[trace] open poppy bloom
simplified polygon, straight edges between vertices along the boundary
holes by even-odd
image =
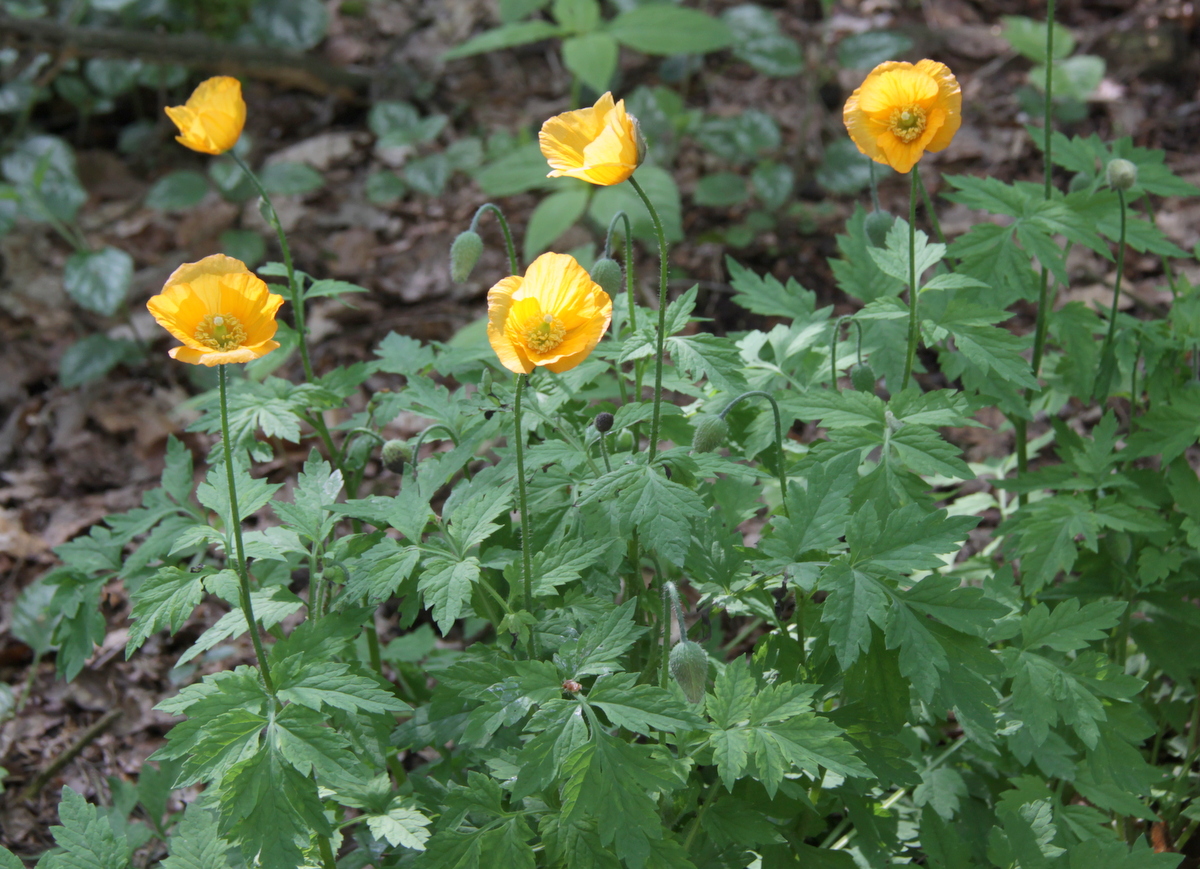
[[[165,112],[180,130],[177,140],[188,148],[205,154],[218,155],[232,149],[240,137],[246,118],[246,106],[242,96],[240,83],[235,77],[217,76],[206,80],[198,86],[183,106],[166,107]]]
[[[531,373],[538,365],[558,374],[575,367],[593,351],[611,321],[612,300],[572,256],[545,252],[531,264],[523,277],[514,275],[499,281],[488,293],[488,338],[502,365],[515,373]]]
[[[843,114],[845,126],[858,149],[876,162],[887,164],[900,173],[910,172],[926,150],[936,152],[948,146],[961,124],[961,89],[952,72],[942,63],[924,59],[915,64],[892,61],[882,63],[874,68],[846,102]]]
[[[179,267],[168,279],[161,293],[151,298],[146,306],[157,322],[184,344],[169,351],[171,357],[187,363],[209,366],[250,361],[264,355],[280,345],[273,338],[277,327],[275,316],[284,300],[282,296],[270,293],[265,283],[249,271],[240,260],[218,254]]]
[[[615,185],[628,179],[643,161],[645,154],[645,144],[636,119],[626,113],[623,100],[614,103],[611,92],[605,92],[592,107],[568,112],[552,117],[544,123],[539,134],[539,145],[552,170],[547,177],[570,176],[603,186]]]

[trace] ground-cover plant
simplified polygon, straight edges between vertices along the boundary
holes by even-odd
[[[611,245],[589,275],[570,255],[547,252],[523,268],[503,209],[486,203],[450,252],[456,278],[476,268],[485,237],[503,238],[510,274],[496,276],[479,338],[429,345],[391,334],[369,364],[314,371],[305,326],[306,283],[279,231],[285,261],[262,271],[286,279],[278,294],[237,260],[218,256],[180,267],[149,307],[176,339],[175,361],[219,368],[194,428],[216,434],[204,481],[193,487],[192,454],[172,439],[162,483],[143,504],[57,549],[64,565],[48,576],[60,672],[72,679],[104,633],[97,603],[104,585],[119,576],[133,595],[129,654],[163,628],[177,633],[205,595],[231,607],[180,659],[183,664],[248,634],[255,663],[209,674],[158,706],[183,716],[138,783],[102,809],[66,788],[47,866],[126,866],[165,839],[165,866],[876,867],[902,862],[938,867],[1170,869],[1199,827],[1200,649],[1196,644],[1200,482],[1187,457],[1200,437],[1195,292],[1170,264],[1183,255],[1152,222],[1153,196],[1196,196],[1152,151],[1052,131],[1053,65],[1046,70],[1043,183],[949,176],[950,198],[998,216],[947,240],[919,173],[924,151],[949,147],[963,115],[956,77],[943,64],[927,60],[877,66],[845,106],[848,134],[865,155],[910,176],[910,214],[872,231],[861,209],[848,224],[834,272],[859,311],[835,320],[807,289],[728,261],[735,302],[773,325],[725,337],[694,330],[697,288],[670,299],[667,229],[644,184],[639,124],[612,96],[545,122],[539,142],[550,171],[631,195],[649,217],[659,255],[657,308],[638,305],[629,247]],[[1175,303],[1166,317],[1138,319],[1120,312],[1121,268],[1127,247],[1161,256]],[[1106,310],[1051,304],[1073,244],[1117,265]],[[198,91],[184,145],[229,153],[240,108],[228,88]],[[1014,456],[970,465],[944,434],[994,407],[1012,422]],[[304,381],[242,378],[238,370],[273,358],[279,309],[291,316]],[[279,438],[314,446],[296,479],[271,483],[257,469]],[[331,428],[325,420],[376,371],[395,375],[395,386]],[[383,441],[383,427],[403,411],[431,420],[414,442]],[[1014,303],[1036,305],[1036,329],[1023,337],[1002,326]],[[167,792],[204,785],[182,816],[167,817]],[[386,645],[375,635],[377,609],[394,612],[403,634]],[[1091,428],[1058,414],[1066,406],[1096,408]],[[806,443],[792,434],[797,420],[821,425]],[[1075,174],[1066,191],[1054,184],[1054,164]]]

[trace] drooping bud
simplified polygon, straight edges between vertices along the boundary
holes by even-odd
[[[604,256],[595,262],[590,273],[593,280],[611,297],[615,297],[621,292],[622,278],[621,266],[614,260]]]
[[[874,392],[876,384],[876,378],[875,374],[869,365],[863,361],[852,366],[849,373],[852,386],[856,391],[865,392]]]
[[[597,431],[603,434],[611,430],[614,422],[614,415],[608,412],[600,412],[595,418],[593,424]]]
[[[698,414],[693,421],[694,432],[692,446],[696,452],[710,452],[715,450],[724,443],[729,433],[728,425],[721,416],[712,414]]]
[[[452,280],[458,283],[463,283],[468,279],[473,269],[481,257],[483,249],[483,242],[479,234],[471,230],[466,230],[458,235],[452,245],[450,253],[450,271]]]
[[[1127,191],[1137,183],[1138,170],[1136,165],[1129,160],[1118,158],[1108,162],[1106,173],[1107,182],[1110,187],[1116,190]]]
[[[896,218],[885,210],[876,210],[868,214],[864,221],[864,230],[870,243],[875,247],[882,248],[886,246],[886,238]]]
[[[675,644],[670,653],[669,666],[672,676],[679,685],[687,699],[692,703],[700,703],[704,696],[708,674],[708,656],[700,645],[687,639]]]
[[[412,450],[406,441],[395,439],[386,441],[381,450],[381,459],[384,467],[396,474],[402,473],[406,462],[412,461]]]

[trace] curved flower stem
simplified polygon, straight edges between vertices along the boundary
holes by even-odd
[[[522,424],[521,401],[528,375],[516,375],[516,390],[514,402],[514,445],[516,453],[518,494],[520,515],[523,576],[523,587],[524,609],[528,612],[533,613],[532,578],[530,543],[530,526],[527,499],[524,459],[524,445],[525,435]]]
[[[233,445],[230,434],[228,415],[227,388],[227,376],[225,366],[219,365],[219,391],[224,460],[228,486],[228,494],[231,514],[229,531],[234,538],[236,557],[235,569],[238,576],[241,606],[258,660],[264,684],[269,695],[278,703],[270,674],[266,656],[258,631],[258,624],[254,615],[244,548],[234,472]]]
[[[256,175],[236,152],[231,150],[229,154],[252,182],[266,207],[268,221],[276,233],[284,260],[298,338],[298,345],[307,381],[311,383],[315,378],[307,344],[307,332],[305,324],[305,304],[301,288],[296,279],[290,248],[283,228],[269,195]]]
[[[656,210],[640,184],[631,176],[628,180],[647,208],[654,226],[659,247],[660,269],[659,304],[655,361],[655,379],[652,417],[649,448],[649,457],[652,462],[657,453],[657,444],[660,432],[662,390],[667,302],[668,270],[668,249],[662,224]]]
[[[1116,361],[1111,357],[1116,329],[1118,306],[1123,274],[1126,242],[1126,208],[1125,191],[1117,189],[1120,211],[1120,218],[1115,280],[1112,301],[1109,314],[1109,326],[1102,348],[1100,359],[1100,369],[1093,396],[1101,403],[1106,400],[1113,374],[1116,374]]]
[[[410,462],[414,483],[417,479],[419,453],[426,437],[431,432],[439,429],[446,432],[456,448],[459,444],[459,440],[457,435],[451,427],[443,423],[434,423],[423,430],[418,434],[414,442],[412,450],[412,458]]]
[[[777,452],[778,457],[776,470],[781,489],[781,501],[785,516],[789,516],[787,501],[787,477],[785,467],[781,416],[778,404],[775,398],[767,392],[758,390],[743,393],[732,400],[719,415],[722,420],[742,400],[753,397],[764,397],[770,402],[774,416]]]
[[[915,223],[919,176],[918,169],[915,165],[911,171],[909,225],[909,307],[910,311],[908,335],[904,371],[900,387],[902,391],[906,388],[912,374],[915,360],[915,353],[919,335],[917,270],[915,256]]]
[[[835,321],[830,343],[830,357],[831,385],[835,392],[839,391],[837,383],[836,349],[842,324],[848,320],[857,326],[857,350],[856,361],[862,364],[862,346],[863,336],[861,323],[853,319],[853,315],[843,315]]]
[[[477,231],[477,225],[484,213],[490,211],[496,215],[503,233],[510,267],[510,273],[514,275],[519,274],[519,265],[512,236],[509,225],[502,210],[496,205],[489,202],[480,206],[473,217],[470,226],[470,231]]]
[[[611,220],[607,231],[603,257],[610,257],[612,236],[618,220],[622,220],[624,224],[624,244],[625,250],[624,261],[629,325],[630,331],[636,331],[637,327],[633,269],[632,268],[632,243],[631,224],[627,213],[623,210],[618,210]]]

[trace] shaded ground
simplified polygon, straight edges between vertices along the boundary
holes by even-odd
[[[128,605],[122,588],[111,587],[104,603],[110,635],[76,682],[55,682],[51,660],[30,676],[31,651],[5,634],[14,596],[56,562],[50,551],[104,516],[139,504],[141,491],[157,481],[167,434],[181,434],[190,417],[179,406],[196,388],[164,352],[170,342],[141,306],[178,264],[212,253],[223,230],[262,227],[253,206],[237,207],[210,195],[202,207],[177,215],[143,208],[141,200],[152,182],[174,168],[204,169],[207,160],[174,144],[156,105],[143,110],[162,121],[157,148],[129,158],[116,153],[117,125],[97,118],[79,135],[68,106],[46,106],[42,126],[75,142],[89,199],[81,218],[90,242],[120,246],[136,258],[132,328],[154,347],[146,362],[74,391],[57,386],[58,357],[80,335],[131,327],[81,312],[66,299],[60,275],[70,250],[44,226],[24,226],[0,241],[0,594],[0,678],[16,688],[33,679],[24,714],[0,726],[0,765],[8,769],[6,804],[0,811],[0,843],[26,853],[44,849],[62,783],[105,799],[107,775],[131,780],[173,720],[149,708],[174,689],[169,672],[182,647],[221,614],[218,605],[201,606],[178,644],[154,637],[130,662],[123,661]],[[1038,179],[1041,171],[1015,95],[1029,66],[1008,50],[995,25],[1001,14],[1043,15],[1041,1],[925,0],[919,12],[896,0],[836,4],[826,20],[816,0],[769,4],[808,54],[812,74],[768,80],[726,54],[711,55],[686,89],[687,104],[718,115],[759,107],[779,122],[804,209],[734,256],[758,270],[796,278],[843,313],[854,309],[835,289],[826,259],[855,199],[831,197],[812,179],[824,145],[843,136],[840,107],[862,72],[826,73],[837,40],[860,30],[901,27],[917,41],[915,52],[949,62],[964,86],[964,127],[949,150],[922,163],[934,191],[941,171]],[[354,281],[371,289],[348,308],[329,300],[315,303],[310,319],[317,371],[363,359],[390,330],[424,339],[444,339],[482,314],[485,291],[506,269],[495,237],[468,285],[451,284],[445,253],[484,197],[475,184],[458,174],[440,199],[412,196],[386,208],[370,205],[363,192],[367,174],[380,166],[365,126],[368,104],[252,80],[246,86],[254,165],[284,149],[326,174],[320,192],[279,202],[299,267],[315,275]],[[377,73],[376,98],[409,98],[426,111],[451,115],[446,144],[458,136],[533,129],[569,103],[556,49],[541,45],[445,64],[441,52],[495,21],[491,1],[395,0],[366,4],[363,17],[343,16],[331,1],[332,31],[317,53]],[[1074,28],[1082,50],[1107,59],[1108,73],[1085,118],[1065,132],[1134,137],[1138,145],[1167,149],[1169,165],[1190,181],[1200,182],[1199,34],[1193,3],[1060,2],[1060,20]],[[749,325],[728,303],[722,245],[686,241],[671,254],[674,273],[701,282],[701,312],[729,330]],[[684,194],[685,233],[694,240],[742,215],[690,204],[690,190],[715,161],[693,144],[685,143],[674,174]],[[15,793],[109,709],[122,714],[35,798],[20,802]],[[1133,294],[1151,308],[1167,301],[1159,259],[1131,255],[1125,273]],[[1200,240],[1200,205],[1166,201],[1158,212],[1159,225],[1185,250]],[[1112,265],[1078,255],[1067,299],[1106,298]],[[997,419],[987,419],[995,428],[963,433],[961,444],[971,460],[1008,453],[1010,444]],[[626,52],[622,59],[622,89],[658,82],[658,61]],[[539,198],[529,193],[502,201],[515,226],[522,227]],[[967,229],[973,217],[960,208],[942,205],[942,224],[950,235]],[[902,213],[907,190],[896,181],[881,190],[885,206]],[[294,473],[308,446],[284,450],[276,472]],[[557,245],[563,249],[589,239],[579,228]],[[369,388],[391,388],[394,378],[379,374]],[[1012,327],[1024,332],[1032,320],[1020,311]],[[207,661],[201,672],[228,666],[228,659]],[[643,281],[656,271],[643,250]],[[123,123],[138,115],[130,105],[121,109]],[[198,435],[182,435],[202,455]],[[1195,263],[1182,270],[1200,282]],[[734,4],[713,1],[710,12]]]

